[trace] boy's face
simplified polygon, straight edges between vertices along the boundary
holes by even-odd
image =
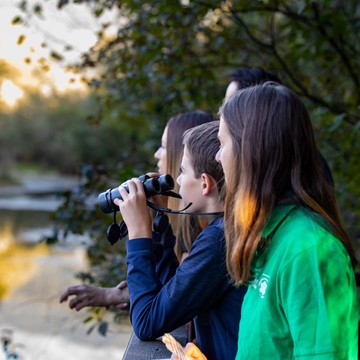
[[[192,206],[188,210],[188,212],[200,212],[204,211],[205,202],[205,198],[202,193],[202,180],[201,176],[198,178],[195,177],[194,170],[191,161],[191,156],[188,151],[186,146],[185,146],[181,164],[181,172],[177,180],[180,187],[179,192],[182,197],[185,206],[191,202]]]

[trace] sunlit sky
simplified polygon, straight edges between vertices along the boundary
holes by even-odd
[[[73,63],[80,59],[81,53],[89,49],[95,42],[95,32],[100,28],[100,23],[114,18],[115,14],[107,13],[100,21],[94,18],[87,7],[83,5],[69,5],[58,11],[56,5],[59,0],[36,1],[42,4],[44,14],[43,18],[33,16],[29,22],[29,27],[11,24],[12,19],[17,15],[22,15],[16,6],[20,1],[12,0],[0,0],[0,61],[5,61],[17,70],[11,72],[8,79],[6,75],[0,78],[0,98],[9,105],[13,105],[24,95],[23,88],[27,86],[36,87],[45,95],[50,95],[52,87],[60,92],[84,89],[79,76],[64,71],[63,65],[49,60],[49,48],[65,55],[66,63]],[[25,39],[21,45],[16,45],[20,35],[26,35]],[[74,49],[69,52],[64,53],[65,45],[69,45]],[[49,71],[39,73],[39,68],[49,66]],[[29,4],[35,4],[36,0],[28,0]],[[29,63],[24,63],[27,58]]]

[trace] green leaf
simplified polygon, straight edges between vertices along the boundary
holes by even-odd
[[[33,8],[33,12],[38,15],[42,15],[43,12],[42,7],[40,4],[35,4]]]
[[[62,55],[55,51],[51,51],[50,54],[51,58],[53,58],[55,60],[61,61],[65,58]]]
[[[69,0],[59,0],[58,3],[57,7],[59,8],[57,9],[62,9],[62,7],[63,7],[69,3]]]
[[[20,35],[19,36],[17,41],[17,45],[22,45],[26,39],[26,36],[22,34]]]
[[[21,16],[17,16],[13,18],[11,22],[12,26],[13,25],[23,24],[23,20]]]
[[[87,323],[88,323],[94,319],[93,316],[89,316],[82,322]]]
[[[335,117],[332,124],[329,129],[330,133],[331,132],[337,131],[340,126],[343,120],[344,120],[345,114],[340,114],[336,116]]]

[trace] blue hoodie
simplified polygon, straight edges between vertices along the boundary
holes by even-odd
[[[173,250],[175,239],[170,227],[165,234],[164,247],[164,252],[160,261],[156,263],[153,247],[153,239],[147,238],[132,239],[127,241],[128,284],[130,296],[130,315],[135,334],[142,340],[153,340],[167,332],[170,332],[194,319],[197,344],[209,360],[232,360],[236,356],[241,304],[246,291],[244,286],[236,288],[232,285],[226,268],[225,257],[225,244],[223,222],[223,218],[217,218],[199,234],[195,240],[188,256],[180,266]]]

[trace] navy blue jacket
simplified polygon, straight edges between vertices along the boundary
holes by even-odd
[[[142,340],[152,340],[162,335],[166,332],[170,332],[194,319],[197,344],[209,360],[232,360],[236,356],[241,304],[246,291],[246,287],[235,288],[230,281],[225,262],[225,244],[223,224],[222,218],[217,218],[201,232],[194,242],[188,256],[180,266],[173,250],[175,239],[171,230],[166,233],[164,244],[164,252],[160,261],[156,264],[153,248],[153,239],[147,238],[140,238],[127,241],[127,255],[128,273],[127,278],[130,296],[130,315],[135,334]]]

